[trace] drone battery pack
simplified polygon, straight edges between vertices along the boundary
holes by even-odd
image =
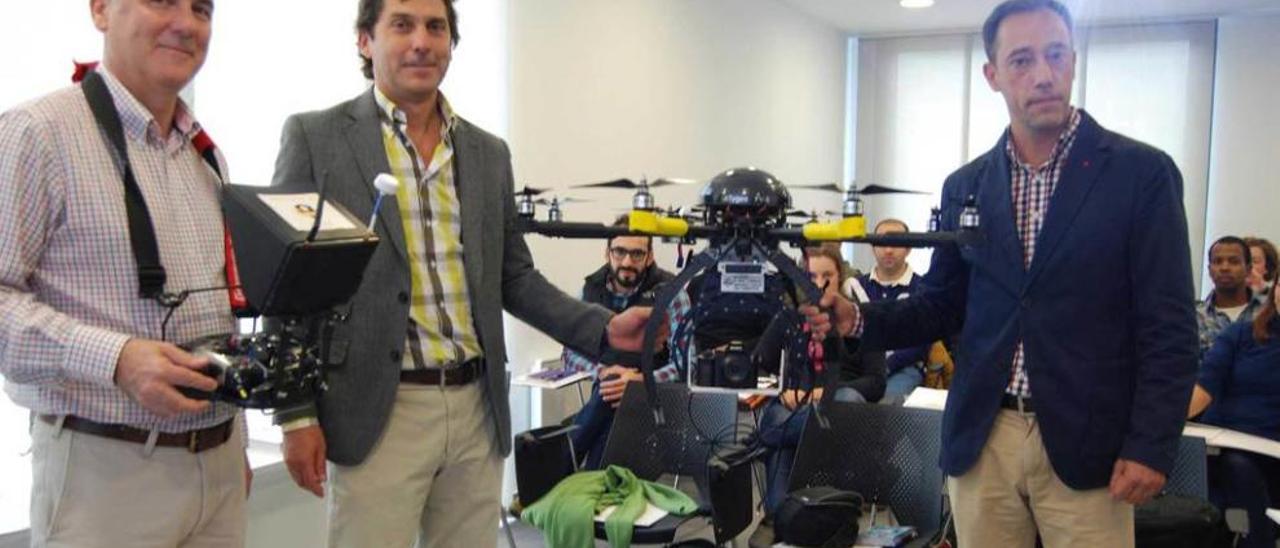
[[[251,306],[262,316],[301,316],[319,313],[347,302],[358,289],[365,269],[379,242],[378,238],[347,210],[329,199],[320,207],[318,194],[312,191],[237,185],[228,185],[224,188],[222,201],[224,216],[232,238],[241,286]]]

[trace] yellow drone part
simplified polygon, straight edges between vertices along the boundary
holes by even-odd
[[[803,236],[810,241],[833,241],[846,240],[854,238],[861,238],[866,236],[866,226],[865,217],[859,216],[848,217],[832,222],[816,222],[803,225]]]
[[[637,210],[632,210],[629,216],[629,229],[633,232],[642,233],[655,236],[682,237],[688,233],[689,225],[685,219],[661,216],[651,211]]]

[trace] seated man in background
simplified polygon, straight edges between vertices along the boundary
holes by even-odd
[[[647,236],[617,236],[606,241],[605,264],[584,279],[582,300],[603,306],[617,314],[634,306],[652,306],[656,292],[661,285],[672,280],[675,275],[656,266],[651,238]],[[585,455],[585,469],[598,469],[615,411],[629,382],[642,381],[643,375],[637,366],[598,362],[565,346],[561,357],[565,368],[595,374],[591,397],[576,416],[573,423],[579,427],[571,434],[577,455]],[[655,356],[655,364],[667,364],[653,372],[658,382],[679,380],[680,372],[669,350],[663,350]],[[689,301],[683,292],[671,303],[670,331],[674,337],[679,320],[687,315]],[[615,221],[614,226],[628,227],[628,217],[624,215]],[[676,346],[673,341],[668,349]]]
[[[1220,332],[1232,323],[1238,321],[1248,322],[1253,319],[1261,305],[1259,301],[1252,298],[1246,279],[1252,267],[1251,251],[1245,241],[1235,236],[1224,236],[1216,241],[1209,249],[1210,272],[1214,288],[1205,299],[1196,306],[1199,332],[1200,354],[1202,360]]]
[[[1252,268],[1249,275],[1246,279],[1246,283],[1252,291],[1255,296],[1264,295],[1275,283],[1277,276],[1278,265],[1280,258],[1274,245],[1269,241],[1263,238],[1253,237],[1245,237],[1244,240],[1249,247]]]
[[[1273,287],[1256,319],[1236,322],[1224,329],[1202,361],[1198,382],[1194,389],[1188,416],[1193,417],[1202,413],[1201,422],[1280,441],[1280,322],[1277,317],[1280,295]],[[1280,460],[1251,452],[1222,448],[1219,455],[1208,457],[1209,494],[1211,501],[1221,509],[1242,508],[1248,512],[1249,532],[1237,546],[1275,548],[1276,527],[1266,515],[1266,510],[1280,502]]]
[[[872,246],[876,264],[872,271],[861,276],[857,281],[870,302],[888,301],[905,299],[920,289],[924,279],[913,271],[906,259],[911,250],[907,248]],[[887,378],[884,393],[885,398],[901,398],[908,395],[923,382],[925,375],[924,366],[930,350],[930,345],[888,351],[886,355]],[[898,219],[890,218],[882,220],[874,227],[876,235],[909,232],[908,224]]]
[[[811,343],[809,351],[817,378],[812,380],[809,387],[787,389],[766,407],[759,424],[758,433],[760,440],[772,452],[766,458],[766,489],[764,500],[766,516],[760,533],[753,536],[751,545],[770,542],[772,534],[770,526],[774,514],[788,493],[788,482],[803,428],[808,419],[810,408],[805,404],[821,400],[824,390],[820,385],[821,373],[827,367],[839,367],[839,386],[834,396],[837,401],[850,402],[878,402],[885,393],[885,354],[881,352],[863,352],[852,347],[846,361],[825,354],[821,344]],[[828,244],[806,249],[805,267],[814,283],[828,295],[840,296],[840,267],[843,263],[839,251],[838,244]]]

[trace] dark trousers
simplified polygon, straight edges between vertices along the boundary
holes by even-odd
[[[585,463],[582,470],[598,470],[611,427],[614,421],[615,409],[603,400],[599,391],[599,381],[593,384],[591,395],[574,419],[574,425],[579,426],[572,434],[572,439],[575,451],[582,462],[585,454]]]
[[[1251,548],[1258,547],[1275,548],[1277,527],[1265,513],[1266,509],[1280,502],[1280,461],[1269,457],[1248,452],[1226,449],[1222,449],[1220,455],[1208,457],[1208,475],[1210,500],[1223,511],[1232,508],[1242,508],[1248,513],[1249,533],[1237,543],[1237,548]]]
[[[807,421],[811,406],[803,406],[794,411],[788,410],[779,399],[775,399],[766,406],[761,418],[758,433],[761,443],[770,450],[765,457],[766,489],[764,496],[764,507],[767,516],[772,517],[789,492],[789,477],[794,464],[796,453],[804,425]]]

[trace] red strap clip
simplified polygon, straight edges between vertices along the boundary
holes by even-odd
[[[72,83],[80,83],[88,73],[94,70],[100,63],[96,61],[91,61],[82,63],[73,61],[75,68],[72,78]]]

